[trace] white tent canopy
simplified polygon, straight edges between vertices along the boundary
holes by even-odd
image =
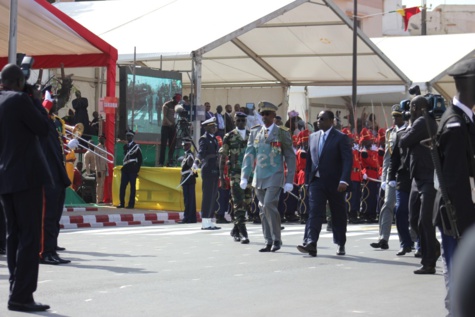
[[[456,94],[453,78],[447,75],[447,71],[455,64],[463,59],[475,57],[475,33],[462,34],[396,37],[374,38],[370,39],[412,80],[413,84],[419,84],[422,89],[434,88],[448,100]]]
[[[166,70],[191,71],[198,67],[197,84],[200,79],[202,87],[259,86],[274,86],[349,85],[352,81],[352,22],[332,1],[318,0],[242,0],[238,1],[206,0],[199,1],[193,0],[122,0],[118,1],[57,3],[58,8],[116,47],[119,52],[119,63],[133,63],[134,46],[136,48],[138,65]],[[358,32],[358,83],[369,85],[407,85],[410,81],[362,32]],[[189,85],[188,76],[183,76],[184,83]]]

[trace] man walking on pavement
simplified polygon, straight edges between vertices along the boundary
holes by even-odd
[[[259,201],[260,214],[266,246],[258,251],[262,252],[274,252],[280,249],[282,244],[281,235],[281,220],[277,207],[282,186],[285,193],[292,191],[296,164],[296,158],[293,150],[291,137],[287,128],[274,125],[274,120],[278,107],[269,102],[263,101],[258,104],[259,113],[262,117],[264,125],[257,125],[252,127],[247,145],[242,168],[240,185],[242,189],[246,189],[252,172],[254,171],[252,183]],[[284,175],[284,163],[287,167],[287,175]]]

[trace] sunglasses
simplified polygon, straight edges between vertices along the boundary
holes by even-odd
[[[272,112],[270,111],[264,111],[260,113],[262,117],[263,116],[267,116],[271,115]]]

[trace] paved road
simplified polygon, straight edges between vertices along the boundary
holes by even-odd
[[[349,229],[346,256],[336,256],[331,234],[325,233],[321,236],[316,259],[303,255],[294,247],[301,242],[303,226],[288,224],[283,232],[283,248],[275,253],[260,253],[256,251],[263,245],[260,225],[248,225],[251,243],[245,246],[235,242],[229,235],[231,225],[225,225],[221,231],[200,231],[200,224],[190,225],[173,224],[149,226],[62,230],[59,243],[68,249],[61,256],[74,261],[70,264],[58,266],[41,265],[38,289],[35,295],[36,300],[51,305],[52,309],[42,316],[201,316],[270,316],[274,317],[285,316],[398,316],[445,316],[443,301],[445,292],[440,259],[436,275],[416,276],[411,272],[419,266],[419,260],[411,255],[397,257],[397,236],[393,234],[390,240],[390,249],[386,251],[373,250],[368,245],[377,238],[377,226],[351,225]],[[0,255],[0,316],[24,316],[24,314],[8,311],[5,304],[8,296],[6,258]]]

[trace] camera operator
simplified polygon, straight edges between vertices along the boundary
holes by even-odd
[[[432,221],[433,209],[435,199],[436,191],[434,187],[434,167],[429,148],[421,144],[420,142],[429,138],[428,125],[434,135],[437,130],[437,124],[434,117],[429,116],[430,121],[427,124],[422,111],[429,111],[430,104],[424,96],[416,96],[410,101],[411,124],[406,133],[400,137],[400,147],[410,149],[410,175],[412,182],[409,202],[410,224],[412,229],[415,230],[419,238],[422,256],[421,262],[422,266],[418,269],[414,271],[414,274],[435,274],[436,261],[440,255],[440,244],[436,238],[435,229]]]
[[[175,112],[175,107],[181,100],[182,94],[176,93],[171,100],[165,102],[162,108],[163,118],[161,130],[161,137],[160,154],[158,167],[164,166],[166,148],[168,142],[168,161],[167,166],[173,166],[173,157],[175,149],[176,139]]]

